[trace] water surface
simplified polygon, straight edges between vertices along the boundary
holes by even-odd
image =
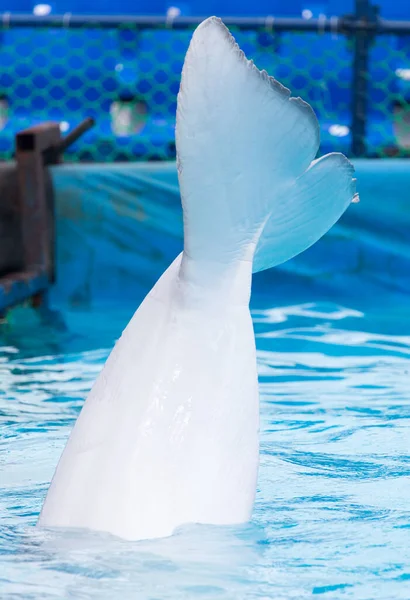
[[[1,326],[0,341],[0,598],[5,599],[103,599],[176,600],[202,598],[219,600],[276,600],[318,597],[372,600],[410,599],[410,473],[409,450],[410,414],[410,322],[405,311],[385,314],[381,311],[364,311],[329,303],[308,303],[274,307],[262,297],[253,312],[257,341],[261,397],[261,464],[257,499],[252,522],[244,527],[226,528],[187,526],[166,540],[137,543],[124,542],[109,536],[75,531],[45,532],[34,527],[50,478],[81,405],[120,331],[131,315],[132,309],[62,313],[67,329],[51,324],[47,327],[28,311],[13,313],[10,324]]]

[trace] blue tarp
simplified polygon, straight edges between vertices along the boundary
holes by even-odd
[[[72,305],[93,306],[108,303],[138,303],[149,288],[182,248],[182,213],[175,164],[142,163],[109,165],[64,165],[53,168],[57,208],[57,283],[52,295],[55,300]],[[351,206],[339,223],[317,244],[301,255],[278,268],[255,276],[255,286],[263,282],[264,291],[275,297],[308,301],[319,296],[359,306],[383,301],[384,305],[405,301],[410,291],[410,162],[406,160],[358,160],[355,164],[361,202]]]

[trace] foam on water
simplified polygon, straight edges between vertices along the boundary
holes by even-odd
[[[47,328],[20,315],[14,327],[2,327],[0,359],[0,469],[0,595],[2,599],[97,598],[149,600],[207,598],[226,600],[303,598],[318,595],[326,598],[385,599],[407,598],[410,575],[410,509],[409,425],[410,327],[403,314],[378,315],[332,304],[301,304],[272,308],[259,305],[253,314],[257,339],[261,397],[261,464],[258,494],[252,524],[236,528],[186,526],[171,538],[149,542],[129,543],[97,533],[40,530],[33,527],[57,460],[85,396],[130,314],[128,310],[102,314],[66,313],[67,331]]]

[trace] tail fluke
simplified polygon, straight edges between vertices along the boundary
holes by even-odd
[[[353,166],[343,154],[334,153],[325,156],[313,162],[309,168],[277,202],[274,211],[265,226],[259,240],[255,255],[253,267],[254,272],[263,270],[283,263],[305,250],[321,238],[337,221],[348,207],[350,203],[358,198],[356,191],[356,183]]]
[[[184,230],[185,252],[192,259],[228,261],[238,258],[252,258],[254,245],[269,214],[275,207],[275,197],[283,197],[284,191],[307,169],[317,153],[319,142],[319,127],[312,109],[300,99],[290,98],[290,92],[266,73],[258,70],[252,62],[248,61],[227,29],[219,19],[212,17],[201,24],[195,32],[185,59],[178,101],[176,136],[179,178],[184,212]]]
[[[249,62],[227,29],[219,19],[213,17],[203,22],[194,33],[184,64],[178,103],[176,134],[179,178],[184,212],[185,253],[192,259],[227,261],[245,258],[251,260],[257,243],[257,248],[253,270],[258,271],[283,263],[312,245],[338,220],[355,196],[355,183],[352,165],[342,154],[330,154],[314,162],[319,145],[319,125],[311,107],[299,98],[290,98],[290,91]]]

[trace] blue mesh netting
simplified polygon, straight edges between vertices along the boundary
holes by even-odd
[[[192,31],[148,29],[126,26],[109,29],[91,27],[74,29],[50,26],[46,28],[14,28],[0,30],[0,159],[8,159],[13,155],[15,131],[45,120],[59,121],[64,132],[87,116],[93,116],[98,124],[70,149],[66,159],[87,161],[154,160],[173,159],[175,155],[174,134],[176,99],[182,65]],[[320,121],[322,137],[322,152],[337,150],[349,153],[352,97],[352,41],[343,35],[324,33],[280,33],[262,29],[251,31],[233,31],[241,47],[259,68],[263,68],[312,105]],[[368,77],[369,90],[367,147],[375,154],[407,152],[407,101],[410,97],[410,37],[380,36],[371,47]]]

